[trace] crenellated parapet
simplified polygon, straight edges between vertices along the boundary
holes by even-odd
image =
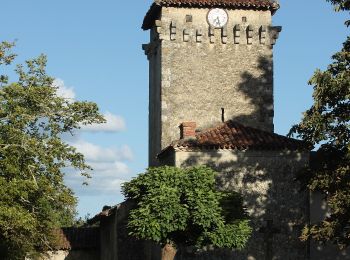
[[[243,24],[229,24],[222,28],[216,28],[209,26],[196,27],[191,24],[180,24],[175,21],[169,21],[165,22],[160,20],[156,20],[154,29],[155,35],[154,40],[203,44],[223,44],[246,45],[263,45],[270,46],[275,44],[281,31],[282,27],[278,26],[274,26]],[[145,46],[144,46],[145,51],[150,48]]]

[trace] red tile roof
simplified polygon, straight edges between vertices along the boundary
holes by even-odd
[[[98,249],[100,246],[100,231],[98,227],[80,228],[75,228],[63,228],[56,231],[58,238],[58,244],[56,248],[58,250],[69,250],[90,249]]]
[[[237,7],[244,6],[251,7],[255,7],[259,8],[264,7],[270,8],[273,4],[273,2],[269,0],[156,0],[155,2],[160,5],[173,6],[175,5],[180,6],[216,6]]]
[[[264,131],[250,127],[244,126],[233,121],[228,121],[216,127],[205,130],[196,134],[195,139],[183,139],[175,141],[168,147],[161,152],[159,157],[169,149],[177,149],[192,150],[223,149],[246,150],[302,150],[309,151],[313,148],[311,146],[302,141],[290,138],[273,133]]]
[[[232,8],[243,9],[266,10],[270,10],[274,14],[279,8],[279,4],[271,0],[155,0],[151,6],[145,17],[143,22],[142,29],[147,30],[153,27],[154,22],[158,17],[161,7],[163,6],[170,7],[168,6],[185,7],[206,7],[210,8],[213,7]]]

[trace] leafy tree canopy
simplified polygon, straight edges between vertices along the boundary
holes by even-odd
[[[349,36],[343,45],[343,49],[332,57],[333,61],[325,71],[317,70],[311,79],[309,83],[314,89],[313,96],[314,102],[311,108],[305,112],[302,121],[291,129],[290,135],[296,135],[306,141],[320,147],[313,158],[313,166],[304,175],[306,183],[309,189],[320,192],[323,194],[329,207],[329,214],[321,223],[317,223],[304,229],[302,239],[306,240],[311,237],[317,240],[326,241],[331,241],[343,247],[350,245],[350,146],[349,142],[350,138],[350,38]],[[332,0],[331,2],[336,5],[339,10],[350,10],[350,1],[346,0]]]
[[[152,240],[164,246],[169,245],[177,246],[182,245],[200,248],[206,245],[213,245],[220,248],[235,248],[242,249],[251,235],[251,229],[244,213],[241,198],[231,193],[222,193],[217,191],[215,183],[215,172],[209,168],[203,167],[198,167],[182,169],[174,167],[149,168],[145,174],[142,174],[122,186],[123,194],[129,199],[135,202],[136,206],[130,213],[128,225],[130,234],[140,239]]]
[[[54,246],[55,240],[52,230],[59,227],[71,225],[75,215],[76,198],[71,190],[63,183],[64,174],[62,170],[66,167],[73,167],[87,177],[90,167],[85,163],[83,155],[77,152],[75,148],[64,142],[61,137],[63,133],[70,133],[84,124],[105,122],[103,118],[99,113],[97,105],[90,102],[80,102],[63,98],[57,95],[57,87],[53,86],[53,78],[46,74],[46,57],[42,55],[36,59],[28,60],[24,66],[18,65],[16,71],[19,79],[11,83],[5,73],[0,77],[0,220],[0,259],[22,259],[26,256],[34,257],[38,253],[44,252]],[[11,52],[14,43],[2,42],[0,46],[0,66],[10,65],[15,57]]]
[[[350,10],[350,0],[328,0],[326,1],[330,2],[335,6],[336,10]]]
[[[327,1],[332,3],[335,7],[335,10],[338,11],[349,11],[350,9],[350,0],[327,0]],[[350,26],[350,20],[348,20],[344,23],[348,26]]]

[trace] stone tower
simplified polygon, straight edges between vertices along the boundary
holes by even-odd
[[[158,166],[156,156],[174,140],[180,139],[179,125],[186,121],[196,121],[198,130],[214,126],[225,120],[233,120],[242,124],[268,131],[273,132],[273,117],[274,113],[273,96],[273,46],[282,27],[272,27],[272,16],[279,7],[276,3],[266,0],[156,0],[144,18],[143,29],[150,30],[150,43],[142,46],[149,60],[149,166]]]

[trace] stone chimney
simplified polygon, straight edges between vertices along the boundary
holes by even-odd
[[[183,122],[180,126],[180,138],[183,139],[195,138],[196,132],[196,122]]]

